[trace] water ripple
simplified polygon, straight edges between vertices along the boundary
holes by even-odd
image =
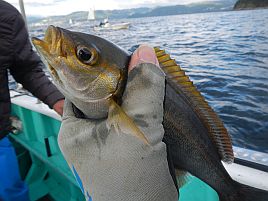
[[[187,73],[212,107],[219,114],[231,136],[235,145],[268,152],[268,38],[268,9],[265,10],[224,12],[171,16],[130,19],[123,20],[131,22],[131,26],[129,30],[98,32],[93,32],[95,34],[110,40],[126,49],[130,49],[134,45],[145,43],[149,43],[153,46],[159,46],[167,50],[177,61]],[[90,26],[86,22],[77,26],[70,27],[70,29],[78,31],[91,32]],[[35,36],[41,33],[35,32]],[[65,26],[61,24],[57,26]]]

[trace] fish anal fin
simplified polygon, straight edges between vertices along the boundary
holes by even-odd
[[[223,161],[229,163],[233,162],[234,158],[231,139],[227,131],[219,117],[209,105],[197,89],[190,80],[189,78],[181,68],[176,62],[175,60],[170,57],[171,56],[164,51],[166,50],[162,50],[158,47],[155,47],[155,52],[161,67],[166,74],[167,79],[173,83],[186,98],[189,103],[191,108],[194,110],[198,117],[201,121],[208,132],[210,137],[217,148],[218,152],[220,156]]]
[[[149,145],[149,142],[146,137],[143,133],[137,126],[134,122],[125,112],[115,101],[111,99],[110,101],[110,105],[109,110],[107,124],[108,122],[108,127],[111,128],[111,126],[114,126],[115,130],[118,134],[123,133],[129,134],[134,136],[141,140],[146,144]]]

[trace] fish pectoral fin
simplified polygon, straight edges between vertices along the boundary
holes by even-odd
[[[118,134],[123,133],[132,135],[143,141],[145,144],[149,145],[149,142],[146,137],[143,133],[137,126],[134,122],[125,112],[114,100],[110,100],[110,105],[109,110],[107,124],[108,122],[108,126],[110,129],[113,125],[115,129],[115,130]]]
[[[187,172],[182,170],[176,169],[175,168],[175,173],[177,181],[178,188],[179,188],[186,184],[189,180],[189,176]]]

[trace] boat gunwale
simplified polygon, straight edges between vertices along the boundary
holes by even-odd
[[[251,178],[252,176],[251,174],[241,173],[241,168],[245,167],[252,170],[256,176],[256,185],[254,182],[253,186],[257,188],[263,189],[268,191],[268,184],[262,182],[264,182],[262,178],[267,177],[268,182],[268,153],[261,152],[253,150],[243,148],[235,146],[233,146],[234,153],[235,159],[233,164],[227,164],[223,162],[223,164],[227,171],[233,179],[239,182],[246,184],[245,181],[247,178]],[[59,121],[61,121],[61,117],[53,110],[43,103],[41,103],[34,97],[27,95],[11,90],[10,95],[12,104],[18,105],[19,106],[42,114],[50,117]],[[243,182],[240,181],[243,180]]]

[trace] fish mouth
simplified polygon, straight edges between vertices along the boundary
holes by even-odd
[[[47,66],[51,73],[53,75],[57,78],[59,78],[59,77],[56,70],[53,66],[50,61],[54,59],[53,58],[57,57],[61,57],[65,56],[62,52],[62,33],[60,29],[52,25],[50,25],[47,29],[43,40],[40,39],[35,37],[32,38],[32,41],[34,45],[42,58],[43,56],[45,60],[48,64]]]
[[[32,38],[33,45],[34,44],[38,51],[41,51],[41,53],[45,53],[44,52],[55,55],[57,54],[58,56],[61,55],[61,42],[62,34],[60,29],[51,25],[47,28],[47,29],[43,40],[35,37]]]

